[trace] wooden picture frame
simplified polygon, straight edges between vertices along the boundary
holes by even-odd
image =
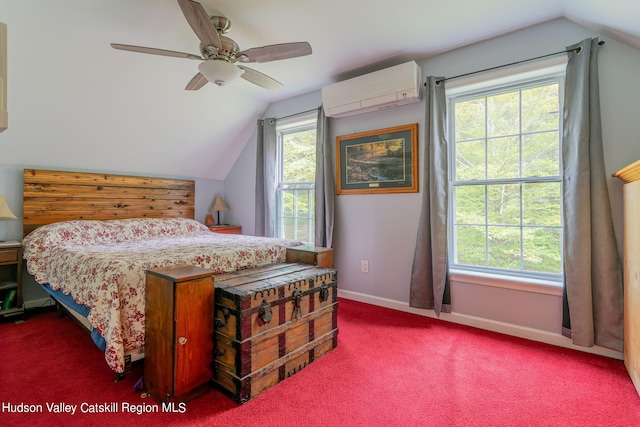
[[[351,194],[409,193],[418,191],[418,158],[419,158],[417,137],[418,123],[336,137],[336,149],[337,191],[338,195]]]

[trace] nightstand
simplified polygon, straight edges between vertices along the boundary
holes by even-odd
[[[221,225],[217,225],[209,226],[209,227],[211,231],[216,233],[231,234],[241,234],[241,228],[243,227],[236,225],[230,225],[225,224]]]
[[[22,286],[22,246],[20,242],[15,241],[11,242],[0,242],[0,300],[2,300],[0,307],[0,317],[7,317],[17,315],[23,315]]]

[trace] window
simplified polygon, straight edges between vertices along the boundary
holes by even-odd
[[[292,121],[278,122],[277,129],[278,145],[277,192],[276,237],[301,240],[306,244],[313,245],[315,232],[314,227],[316,155],[316,119],[315,114],[311,116],[297,117]]]
[[[523,81],[480,87],[476,83],[473,90],[460,89],[448,95],[450,112],[450,155],[451,163],[450,196],[451,203],[450,216],[451,266],[454,268],[558,280],[562,277],[562,194],[560,146],[563,76],[556,72]]]

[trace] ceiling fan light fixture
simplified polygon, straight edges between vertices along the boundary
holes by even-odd
[[[205,76],[209,82],[213,83],[219,86],[223,86],[230,83],[238,78],[242,74],[243,70],[231,63],[223,60],[208,60],[199,64],[198,68],[199,72]]]
[[[200,42],[200,55],[155,48],[115,43],[110,44],[113,48],[133,52],[197,60],[204,60],[198,67],[199,72],[187,83],[184,90],[199,90],[209,82],[221,86],[231,83],[241,77],[248,82],[269,90],[276,90],[283,87],[282,83],[254,69],[235,63],[261,63],[299,57],[311,54],[312,50],[309,42],[298,42],[282,43],[250,48],[241,51],[237,43],[229,37],[223,36],[231,28],[231,21],[221,13],[216,11],[212,17],[199,2],[194,0],[177,0],[183,15]]]

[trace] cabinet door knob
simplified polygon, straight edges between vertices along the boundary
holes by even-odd
[[[178,342],[179,344],[184,346],[187,342],[187,338],[183,336],[181,337],[179,337]]]

